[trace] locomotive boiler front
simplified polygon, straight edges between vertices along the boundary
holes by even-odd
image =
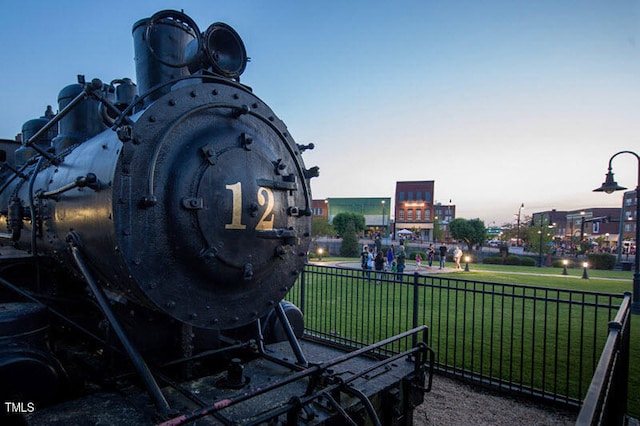
[[[303,267],[310,238],[310,194],[308,178],[298,149],[284,125],[265,104],[241,86],[233,83],[207,82],[173,90],[150,105],[128,131],[131,139],[124,143],[113,181],[113,214],[119,254],[132,278],[131,285],[142,299],[150,300],[157,308],[182,321],[204,328],[232,328],[254,321],[274,307],[285,295]]]
[[[306,169],[301,154],[307,147],[297,145],[280,119],[238,79],[247,60],[242,41],[230,27],[216,22],[202,35],[189,18],[179,12],[164,11],[134,25],[137,76],[141,93],[135,99],[128,93],[129,106],[117,104],[119,87],[115,87],[115,108],[107,109],[110,114],[91,114],[92,120],[110,121],[111,128],[91,126],[97,134],[75,140],[67,130],[53,144],[59,160],[46,167],[46,161],[30,166],[34,177],[11,186],[12,202],[28,206],[34,222],[25,214],[18,248],[37,250],[57,258],[62,263],[75,268],[65,241],[74,241],[112,300],[129,300],[196,327],[222,330],[240,327],[266,315],[286,295],[305,265],[311,230],[311,194],[308,180],[317,174],[317,168]],[[77,87],[93,86],[93,93],[114,93],[113,87],[106,91],[98,80]],[[131,92],[130,80],[121,80],[125,92]],[[118,118],[112,112],[125,110]],[[9,231],[18,230],[8,222]]]

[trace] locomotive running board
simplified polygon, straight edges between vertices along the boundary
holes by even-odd
[[[277,368],[268,365],[269,359],[258,359],[252,369],[254,375],[260,368],[270,372],[268,379],[258,383],[252,378],[251,386],[239,392],[230,390],[226,393],[221,389],[216,389],[214,402],[163,422],[159,426],[172,426],[186,424],[210,415],[222,415],[227,409],[243,420],[238,424],[249,425],[267,424],[285,415],[289,424],[303,424],[306,420],[316,424],[325,424],[314,409],[323,406],[322,410],[331,411],[346,424],[358,424],[352,418],[354,411],[360,416],[365,415],[372,425],[386,424],[388,419],[380,419],[372,403],[372,398],[357,387],[375,380],[382,382],[373,393],[377,403],[390,404],[390,399],[404,400],[401,410],[412,410],[422,399],[422,395],[431,389],[435,355],[434,351],[426,345],[427,326],[421,326],[352,352],[335,355],[337,350],[312,342],[304,342],[317,348],[323,346],[322,356],[331,354],[330,359],[317,363],[298,371],[285,368],[280,376],[272,376]],[[426,336],[413,348],[381,360],[375,361],[367,357],[385,345],[414,336],[422,331]],[[211,380],[207,378],[187,386],[205,400],[212,391]],[[242,403],[264,408],[262,412],[243,413]],[[277,396],[270,400],[270,395],[279,392],[289,395],[286,402],[276,404]],[[280,343],[274,350],[285,356]],[[359,409],[354,409],[353,400],[360,402]],[[346,401],[349,396],[353,401]]]
[[[75,262],[94,296],[100,308],[109,322],[132,362],[135,369],[139,375],[153,400],[156,407],[160,415],[167,416],[171,414],[171,409],[158,384],[152,374],[148,366],[140,354],[132,344],[109,306],[107,299],[93,278],[82,256],[78,247],[78,236],[70,232],[67,238]]]

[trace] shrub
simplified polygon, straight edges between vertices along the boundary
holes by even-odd
[[[615,266],[616,256],[606,253],[595,253],[587,255],[587,259],[589,264],[591,268],[596,269],[611,270]]]
[[[356,233],[352,224],[348,224],[346,232],[344,233],[342,242],[340,248],[340,256],[347,257],[358,257],[360,253],[360,249]]]
[[[520,262],[521,266],[534,266],[536,265],[536,261],[533,258],[529,257],[522,257],[521,259],[520,257]]]
[[[517,266],[521,265],[521,258],[515,255],[508,255],[505,260],[505,264],[509,265],[513,265]]]
[[[496,264],[500,265],[503,264],[503,260],[502,257],[498,256],[489,256],[491,257],[486,257],[483,259],[483,263],[486,264]]]

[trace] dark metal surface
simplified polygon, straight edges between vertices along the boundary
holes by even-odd
[[[421,391],[412,389],[408,384],[424,382],[424,375],[416,373],[416,364],[405,355],[385,362],[362,356],[351,356],[325,346],[303,341],[302,348],[313,364],[322,366],[294,374],[285,366],[260,358],[244,362],[242,375],[252,379],[239,389],[218,385],[226,380],[226,372],[182,383],[179,390],[174,387],[164,387],[163,391],[172,406],[182,408],[185,413],[198,413],[202,415],[177,416],[164,424],[182,424],[187,418],[198,419],[196,424],[209,425],[232,424],[242,425],[265,424],[278,418],[282,421],[294,412],[295,424],[321,425],[346,424],[344,414],[362,424],[371,420],[371,414],[367,412],[363,399],[371,405],[379,422],[386,425],[412,425],[411,411],[404,406],[408,393]],[[153,412],[149,410],[147,397],[137,391],[121,394],[98,394],[57,407],[38,411],[27,417],[27,423],[34,425],[71,424],[103,422],[110,424],[132,424],[129,419],[135,419],[138,424],[153,424]],[[286,358],[292,355],[286,342],[268,347],[273,357]],[[337,401],[338,408],[329,401],[332,397]]]

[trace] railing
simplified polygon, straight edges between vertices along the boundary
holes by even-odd
[[[288,297],[303,310],[305,317],[305,333],[307,337],[346,347],[359,348],[424,323],[430,328],[428,345],[436,351],[436,367],[441,372],[519,394],[571,407],[579,407],[598,364],[598,360],[607,340],[607,324],[620,311],[623,295],[482,282],[437,276],[405,275],[399,278],[391,274],[371,271],[369,277],[361,270],[308,265]],[[388,349],[392,354],[407,349],[399,346]]]
[[[628,385],[629,355],[630,331],[630,305],[631,293],[625,293],[625,297],[619,312],[614,320],[609,323],[609,335],[577,420],[576,425],[625,425],[625,416],[627,409]]]

